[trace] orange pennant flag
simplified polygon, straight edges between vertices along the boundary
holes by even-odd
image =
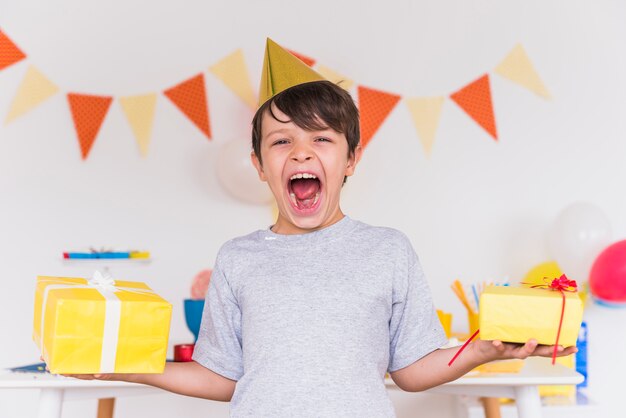
[[[474,81],[451,95],[451,99],[457,103],[462,109],[496,140],[498,140],[490,88],[489,75],[485,75]]]
[[[358,86],[358,99],[360,118],[361,144],[365,148],[384,121],[397,104],[401,97],[397,95],[361,86]]]
[[[206,135],[208,139],[211,139],[211,130],[209,118],[207,99],[205,85],[204,76],[202,73],[198,75],[180,83],[177,85],[164,91],[165,96],[169,98],[173,103],[177,107]]]
[[[315,66],[316,60],[312,58],[289,49],[286,50],[302,61],[307,65],[311,67]]]
[[[26,56],[9,38],[4,32],[0,30],[0,71],[7,67],[24,59]]]
[[[112,101],[112,97],[80,94],[72,93],[68,93],[67,95],[71,111],[81,150],[83,160],[86,159],[95,140]]]

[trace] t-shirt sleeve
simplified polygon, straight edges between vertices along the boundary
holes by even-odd
[[[448,343],[445,333],[436,313],[429,287],[417,256],[412,253],[413,259],[408,265],[408,273],[405,278],[398,277],[395,285],[390,324],[390,355],[388,371],[392,372],[408,366],[433,351]]]
[[[241,311],[230,286],[218,264],[216,263],[207,292],[198,339],[195,345],[193,356],[193,360],[218,374],[232,380],[239,380],[243,374],[242,346],[241,341]]]

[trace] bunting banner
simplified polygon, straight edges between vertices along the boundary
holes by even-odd
[[[209,68],[209,71],[222,81],[222,82],[255,111],[257,106],[257,99],[252,86],[242,50],[238,49]]]
[[[37,106],[50,97],[54,95],[59,91],[58,87],[41,73],[38,69],[31,65],[28,69],[12,101],[9,112],[6,117],[5,124],[8,124],[20,116]]]
[[[205,86],[204,75],[200,74],[180,83],[173,87],[164,91],[165,96],[169,98],[176,107],[181,111],[206,135],[208,139],[211,139],[211,132]]]
[[[405,100],[420,140],[427,156],[431,154],[436,132],[438,127],[442,108],[445,98],[443,97],[421,98],[410,98]]]
[[[496,140],[498,139],[492,102],[489,75],[486,74],[451,95],[451,99],[463,110],[478,124]]]
[[[70,93],[67,96],[75,127],[77,133],[83,161],[87,158],[103,122],[112,101],[112,97]]]
[[[436,97],[407,97],[360,85],[344,75],[318,63],[309,56],[290,50],[290,59],[299,59],[310,67],[314,67],[317,74],[349,91],[355,86],[360,116],[361,141],[363,148],[368,145],[401,99],[405,101],[418,137],[427,156],[431,155],[439,126],[444,102],[448,98],[453,101],[476,123],[497,142],[498,138],[489,72],[454,92]],[[78,139],[82,160],[87,159],[114,97],[72,93],[65,90]],[[208,98],[204,74],[200,73],[171,87],[161,91],[208,139],[212,138]],[[30,64],[16,92],[5,117],[5,125],[24,115],[61,90],[56,84],[35,67]],[[158,92],[152,92],[145,95],[118,97],[121,107],[137,142],[140,154],[145,157],[148,152],[153,129]],[[257,96],[252,86],[242,50],[238,49],[207,68],[212,74],[245,103],[253,109],[257,109]],[[518,43],[492,71],[498,75],[546,99],[552,98],[522,45]],[[26,59],[27,55],[0,29],[0,70]]]
[[[143,157],[147,156],[148,152],[156,105],[157,95],[153,93],[149,94],[123,97],[119,99],[123,111],[130,125],[139,147],[140,153]]]
[[[11,40],[1,29],[0,32],[0,71],[26,58],[26,56]]]
[[[367,146],[376,132],[394,108],[400,99],[399,95],[388,93],[378,90],[362,86],[358,86],[358,104],[360,115],[360,120],[361,142],[363,149]]]
[[[325,78],[333,83],[338,85],[346,90],[350,90],[354,85],[354,81],[334,71],[327,67],[319,64],[316,68],[316,71]]]
[[[522,45],[518,43],[501,63],[496,67],[495,72],[499,75],[512,81],[533,92],[539,96],[547,99],[551,98],[550,94],[539,76],[524,49]]]

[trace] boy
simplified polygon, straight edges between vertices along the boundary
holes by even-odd
[[[227,242],[220,251],[215,264],[200,331],[191,363],[168,363],[163,375],[111,375],[77,376],[83,378],[120,379],[148,384],[186,395],[231,402],[232,417],[337,417],[391,417],[395,414],[383,383],[386,371],[403,391],[420,391],[456,379],[483,362],[507,358],[524,358],[530,355],[551,356],[552,347],[538,345],[532,340],[523,345],[476,340],[450,368],[447,364],[457,349],[440,349],[446,342],[419,261],[406,236],[394,229],[369,226],[343,215],[338,201],[344,180],[353,174],[360,157],[358,110],[347,92],[324,79],[268,39],[259,111],[254,116],[252,161],[261,179],[269,184],[280,211],[274,226]],[[560,348],[560,356],[575,353],[575,347]]]

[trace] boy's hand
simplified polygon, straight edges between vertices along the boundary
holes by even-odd
[[[506,343],[496,340],[491,341],[477,340],[474,347],[478,355],[485,359],[485,362],[494,360],[511,359],[524,359],[530,356],[552,357],[554,350],[554,345],[539,345],[535,339],[530,339],[525,344],[511,343]],[[557,357],[567,356],[577,352],[577,348],[574,346],[567,347],[557,346]]]
[[[62,376],[76,378],[82,380],[109,380],[114,381],[127,380],[123,379],[124,375],[120,374],[62,374]],[[40,361],[44,361],[43,357],[40,356]],[[49,372],[48,366],[46,365],[45,369]]]

